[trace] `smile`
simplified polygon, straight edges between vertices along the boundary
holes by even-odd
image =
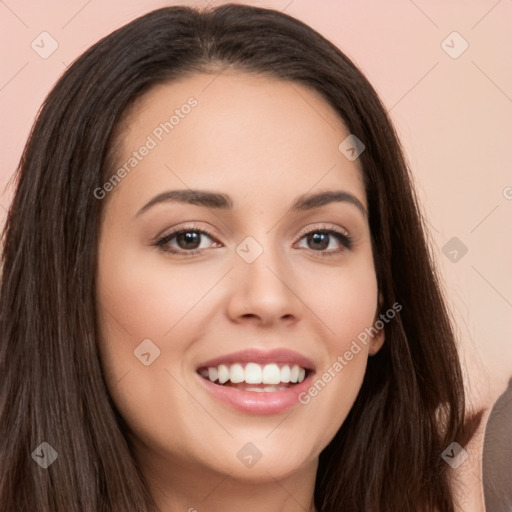
[[[288,349],[278,349],[268,352],[255,349],[250,349],[223,356],[201,363],[196,369],[200,384],[205,388],[210,396],[239,411],[254,414],[274,414],[286,411],[299,404],[298,395],[309,387],[315,371],[313,362],[308,358]]]
[[[206,368],[200,368],[198,371],[200,375],[214,383],[248,391],[259,392],[272,392],[284,390],[297,383],[301,383],[306,377],[307,370],[299,365],[292,365],[280,363],[272,363],[263,365],[253,362],[246,363],[237,363],[229,365],[223,364]]]

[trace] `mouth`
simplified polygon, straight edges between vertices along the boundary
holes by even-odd
[[[216,366],[202,367],[198,368],[197,373],[206,380],[216,385],[238,389],[242,391],[257,392],[273,392],[282,391],[293,387],[301,383],[311,374],[312,370],[303,367],[296,364],[275,363],[261,364],[254,362],[241,362],[232,364],[220,364]]]
[[[210,397],[240,412],[251,414],[265,415],[282,413],[298,405],[300,396],[311,386],[315,372],[315,367],[312,361],[299,353],[285,349],[276,349],[266,352],[256,349],[250,349],[220,357],[201,363],[196,369],[199,383]]]

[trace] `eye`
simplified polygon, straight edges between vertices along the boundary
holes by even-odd
[[[207,241],[203,243],[204,239],[213,240],[213,236],[203,229],[199,229],[196,225],[190,225],[173,231],[157,241],[154,245],[162,250],[173,254],[194,255],[205,249],[210,245]]]
[[[320,256],[328,256],[340,253],[347,249],[352,249],[352,240],[349,235],[335,229],[322,227],[317,229],[306,232],[302,237],[301,240],[305,239],[307,249],[311,249]]]

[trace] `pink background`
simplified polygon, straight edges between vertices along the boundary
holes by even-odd
[[[510,269],[512,260],[512,182],[511,163],[512,71],[510,50],[512,46],[512,0],[449,1],[401,0],[324,1],[284,0],[246,3],[279,9],[304,21],[335,43],[356,62],[379,92],[397,127],[414,173],[420,198],[429,223],[434,252],[445,283],[447,297],[457,323],[470,378],[468,382],[475,404],[488,405],[504,390],[512,372],[512,282]],[[3,121],[1,129],[0,216],[2,221],[12,195],[12,187],[6,187],[15,169],[33,121],[46,94],[71,62],[98,39],[152,9],[176,3],[206,7],[207,1],[175,2],[120,0],[111,1],[83,0],[34,2],[6,0],[0,3],[0,26],[1,48],[0,108]],[[30,45],[45,30],[58,42],[58,49],[45,60]],[[455,30],[470,46],[457,58],[450,57],[440,44]],[[453,236],[467,246],[468,252],[454,264],[441,250]],[[454,52],[461,49],[462,40],[446,40]]]

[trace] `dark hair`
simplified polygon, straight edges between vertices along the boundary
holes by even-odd
[[[48,95],[32,130],[17,172],[17,188],[7,219],[3,242],[0,325],[1,341],[0,364],[0,449],[2,464],[0,499],[3,511],[83,512],[154,511],[152,496],[132,454],[125,423],[110,398],[98,352],[95,281],[98,235],[103,204],[92,193],[112,175],[112,150],[116,126],[130,105],[151,87],[197,71],[216,73],[227,67],[244,72],[262,74],[307,86],[320,93],[367,149],[359,156],[369,208],[369,220],[382,312],[397,302],[404,308],[386,327],[386,344],[370,359],[360,392],[346,420],[320,456],[314,497],[318,511],[454,511],[447,463],[439,456],[454,439],[463,445],[473,432],[464,428],[465,413],[463,383],[453,331],[426,240],[424,227],[401,146],[385,109],[368,80],[338,48],[302,22],[274,10],[231,4],[202,12],[188,7],[168,7],[146,14],[99,41],[73,63]],[[59,452],[58,462],[45,471],[32,461],[31,452],[45,440]]]

